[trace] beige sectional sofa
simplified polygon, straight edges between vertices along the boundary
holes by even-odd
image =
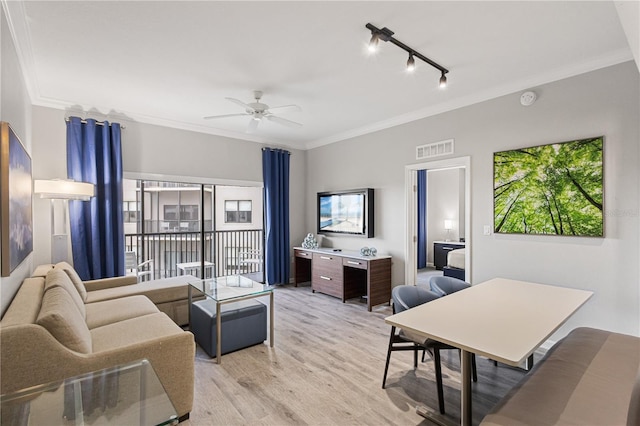
[[[147,297],[160,311],[165,313],[179,325],[188,325],[188,282],[197,278],[187,275],[161,279],[137,283],[137,276],[127,276],[87,281],[82,282],[72,266],[64,261],[57,265],[47,264],[38,266],[32,275],[45,277],[48,272],[56,266],[63,268],[67,271],[71,278],[77,281],[76,287],[86,289],[85,303],[91,303],[123,298],[127,296],[142,295]]]
[[[192,409],[193,398],[195,345],[193,335],[178,326],[186,312],[187,278],[176,279],[154,289],[153,282],[137,283],[128,277],[83,282],[68,263],[38,267],[31,278],[26,278],[0,321],[0,393],[4,394],[28,387],[127,363],[145,358],[149,360],[179,416],[184,418]],[[184,301],[178,299],[184,292]]]

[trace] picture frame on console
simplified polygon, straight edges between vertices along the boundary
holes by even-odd
[[[25,148],[11,127],[8,122],[0,122],[0,242],[2,250],[1,262],[1,276],[6,277],[33,251],[32,184],[32,166],[31,159]]]

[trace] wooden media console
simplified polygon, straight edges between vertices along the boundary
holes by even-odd
[[[391,256],[363,256],[354,251],[338,251],[331,249],[307,249],[295,247],[295,271],[294,282],[296,286],[300,283],[310,281],[313,292],[318,292],[340,298],[344,302],[348,299],[358,297],[367,297],[367,311],[371,311],[372,307],[384,303],[389,305],[391,297]]]

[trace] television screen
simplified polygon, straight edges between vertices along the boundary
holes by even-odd
[[[338,233],[373,236],[372,221],[372,217],[373,189],[365,189],[363,190],[356,190],[318,193],[318,233]]]
[[[518,149],[494,153],[494,228],[496,233],[545,234],[600,237],[604,235],[603,230],[603,136],[599,137]]]

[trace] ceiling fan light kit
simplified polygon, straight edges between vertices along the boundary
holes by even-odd
[[[450,71],[449,70],[413,49],[393,37],[394,32],[385,27],[380,29],[368,22],[365,27],[371,31],[372,36],[370,40],[368,48],[370,52],[376,52],[380,41],[389,42],[404,50],[409,54],[409,58],[407,62],[407,69],[410,73],[415,70],[415,61],[414,57],[416,57],[440,71],[441,75],[439,82],[439,87],[442,89],[446,88],[447,84],[446,74]]]
[[[294,128],[303,126],[303,124],[277,116],[272,112],[275,110],[281,110],[290,109],[288,110],[302,111],[298,105],[292,104],[272,107],[260,101],[263,95],[262,91],[256,90],[254,93],[255,102],[250,103],[246,103],[234,98],[227,97],[226,99],[244,108],[245,112],[241,113],[210,116],[203,117],[206,119],[214,119],[244,116],[249,116],[250,120],[246,132],[251,133],[256,130],[259,123],[265,118],[275,123]]]

